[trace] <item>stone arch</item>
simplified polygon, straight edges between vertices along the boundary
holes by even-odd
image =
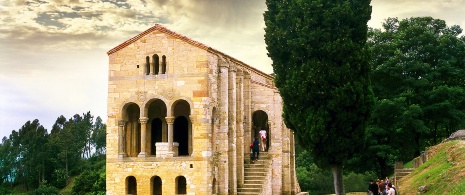
[[[160,177],[158,176],[153,176],[151,179],[151,194],[154,195],[162,195],[162,181]]]
[[[164,101],[160,99],[154,98],[146,103],[145,112],[147,115],[148,120],[146,132],[147,139],[147,143],[146,147],[148,150],[150,155],[156,155],[156,149],[155,142],[167,142],[167,124],[166,119],[167,113],[167,109],[166,105]]]
[[[178,152],[178,156],[187,156],[192,154],[192,124],[189,117],[190,115],[190,105],[187,101],[183,100],[178,100],[173,103],[172,109],[174,118],[175,117],[173,125],[173,141],[179,143]]]
[[[137,195],[137,181],[135,177],[133,176],[130,176],[126,177],[126,194],[131,195]]]
[[[259,131],[262,130],[266,130],[267,134],[266,146],[266,150],[268,150],[270,141],[271,133],[268,122],[269,120],[269,116],[265,111],[261,110],[257,110],[252,113],[252,126],[251,135],[252,141],[255,137],[259,137]]]
[[[179,176],[175,178],[176,182],[175,180],[176,186],[176,194],[178,195],[183,194],[187,194],[187,182],[185,177],[183,176]]]
[[[141,140],[140,136],[141,130],[141,126],[139,122],[140,114],[140,108],[138,104],[131,102],[124,105],[122,111],[122,117],[124,121],[123,142],[124,152],[130,157],[135,157],[139,154],[141,145],[140,147]]]

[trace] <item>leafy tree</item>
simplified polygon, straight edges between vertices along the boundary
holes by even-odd
[[[265,40],[269,54],[273,62],[273,68],[276,75],[275,82],[283,99],[284,107],[284,117],[287,127],[295,131],[296,140],[309,151],[319,167],[331,168],[334,176],[334,189],[337,195],[344,194],[342,174],[343,163],[362,149],[365,129],[373,103],[373,95],[371,89],[369,77],[370,69],[368,55],[366,50],[367,30],[367,23],[371,16],[370,0],[355,1],[345,0],[328,1],[320,0],[305,1],[301,0],[266,0],[268,10],[264,15],[266,27]]]
[[[387,167],[392,167],[393,160],[409,160],[419,155],[423,147],[438,143],[439,138],[446,137],[455,130],[465,127],[465,91],[464,87],[465,79],[465,37],[459,37],[463,30],[457,25],[448,27],[443,20],[426,17],[418,17],[400,20],[396,18],[388,18],[383,25],[383,30],[377,29],[370,30],[368,44],[373,57],[371,62],[372,72],[373,90],[377,98],[374,114],[367,135],[369,147],[367,153],[376,154],[377,163],[381,170],[381,174],[386,175],[390,173]]]
[[[91,141],[92,144],[95,148],[97,156],[98,155],[107,153],[105,152],[106,144],[106,125],[103,123],[101,118],[99,117],[97,117],[96,122],[95,120],[94,127],[92,132]]]

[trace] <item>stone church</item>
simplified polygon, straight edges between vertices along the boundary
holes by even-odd
[[[157,24],[147,30],[124,42],[107,52],[109,59],[107,142],[106,183],[107,194],[112,195],[134,194],[143,195],[153,194],[158,195],[187,194],[191,195],[228,194],[296,194],[300,192],[295,170],[294,133],[285,127],[282,116],[282,100],[273,81],[273,76],[264,73],[241,61]],[[266,141],[266,150],[261,152],[257,162],[251,164],[250,155],[250,145],[260,130],[266,130],[268,137]]]

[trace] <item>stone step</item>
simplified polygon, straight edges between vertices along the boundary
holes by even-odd
[[[400,173],[396,173],[397,178],[398,177],[402,177],[406,176],[410,174],[410,172],[404,172]]]
[[[265,172],[244,172],[244,176],[246,177],[253,176],[261,176],[265,177],[267,173]]]
[[[237,195],[258,195],[261,193],[253,192],[238,192]]]
[[[261,185],[259,188],[257,187],[245,188],[247,187],[239,188],[236,190],[239,192],[253,192],[257,193],[261,192]]]
[[[244,170],[247,171],[264,171],[268,170],[268,167],[244,167]]]
[[[268,172],[270,166],[270,162],[271,156],[266,152],[261,152],[258,159],[253,164],[250,158],[244,160],[244,182],[242,186],[237,188],[237,195],[256,195],[261,194],[262,189],[263,185],[266,181],[266,176]]]

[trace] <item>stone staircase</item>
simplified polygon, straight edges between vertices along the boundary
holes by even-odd
[[[406,176],[415,170],[415,168],[404,168],[400,169],[396,169],[395,171],[394,178],[394,185],[398,186],[397,185],[397,182],[402,178]]]
[[[266,181],[268,172],[269,173],[271,158],[267,152],[260,152],[259,159],[252,165],[250,158],[246,158],[244,165],[244,184],[242,187],[238,187],[237,191],[237,195],[258,195],[262,194],[263,185]]]

